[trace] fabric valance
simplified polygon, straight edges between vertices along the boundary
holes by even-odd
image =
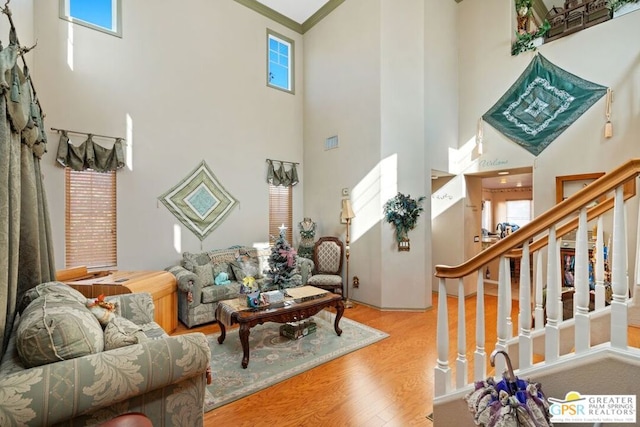
[[[267,173],[267,183],[277,186],[295,186],[299,181],[298,175],[295,163],[267,159],[268,166]],[[284,168],[286,163],[290,164],[290,168],[288,171]],[[274,162],[279,162],[279,166],[275,167]]]
[[[89,134],[86,141],[77,146],[71,144],[66,131],[61,131],[57,155],[57,161],[62,165],[77,171],[91,169],[100,172],[105,172],[114,171],[125,166],[124,158],[123,142],[121,138],[117,138],[112,148],[108,149],[94,143],[93,136]]]

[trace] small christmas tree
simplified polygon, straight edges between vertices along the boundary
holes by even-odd
[[[282,228],[280,234],[271,250],[271,253],[268,261],[269,269],[266,274],[271,286],[278,289],[284,289],[300,285],[294,279],[296,263],[296,252],[287,241],[285,237],[286,229]]]

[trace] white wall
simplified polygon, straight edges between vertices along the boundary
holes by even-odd
[[[434,158],[431,152],[446,153],[442,146],[455,143],[457,131],[457,57],[455,51],[455,2],[389,1],[349,0],[305,35],[305,161],[307,165],[305,180],[305,214],[321,223],[322,233],[340,235],[344,227],[337,222],[341,188],[351,188],[356,216],[354,220],[350,276],[360,276],[360,288],[352,291],[352,298],[372,305],[390,309],[423,309],[431,305],[431,254],[430,199],[425,202],[425,213],[418,222],[418,227],[410,233],[411,252],[398,252],[392,227],[382,220],[382,205],[399,191],[414,197],[429,196],[431,189],[430,175]],[[324,152],[322,146],[324,138],[337,134],[340,138],[340,149]]]
[[[353,221],[351,239],[350,276],[360,277],[360,287],[352,294],[358,300],[381,306],[381,288],[380,265],[382,261],[380,218],[381,214],[380,181],[381,98],[380,39],[380,1],[350,0],[342,4],[304,36],[305,50],[304,159],[305,165],[305,196],[304,213],[318,223],[317,237],[324,235],[344,236],[345,227],[339,220],[342,187],[350,190],[356,216]],[[323,144],[326,138],[338,134],[340,148],[324,152]]]
[[[179,261],[181,251],[196,251],[264,241],[268,239],[268,188],[265,182],[266,158],[302,162],[303,45],[301,36],[233,1],[189,0],[189,7],[176,7],[176,2],[157,0],[153,2],[123,1],[123,37],[119,38],[71,24],[58,18],[58,1],[38,2],[34,17],[38,43],[35,72],[38,92],[47,116],[45,120],[47,126],[128,137],[128,148],[133,151],[133,167],[118,171],[118,261],[120,269],[160,269]],[[205,159],[221,183],[240,203],[202,244],[156,199],[196,167]],[[294,39],[296,49],[296,95],[266,88],[266,28]],[[54,236],[57,269],[64,267],[64,173],[54,162],[58,136],[51,132],[49,150],[43,161]],[[302,183],[294,189],[294,223],[302,217]],[[178,247],[174,247],[174,228],[179,230]],[[132,125],[131,138],[127,136],[129,116]],[[84,137],[73,137],[74,142],[81,143]],[[303,177],[303,163],[298,172]]]

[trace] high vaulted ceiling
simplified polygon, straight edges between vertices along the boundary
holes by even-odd
[[[300,24],[304,23],[309,18],[330,0],[256,0],[260,3]]]

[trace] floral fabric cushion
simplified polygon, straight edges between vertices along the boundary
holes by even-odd
[[[71,359],[90,354],[102,352],[104,348],[104,340],[102,327],[94,315],[86,308],[85,304],[77,301],[74,297],[67,294],[52,294],[45,294],[31,302],[23,311],[16,333],[16,346],[20,358],[26,367],[33,367],[58,361]]]
[[[199,266],[199,265],[194,267],[194,272],[198,277],[200,281],[202,287],[206,287],[214,285],[215,276],[214,274],[213,267],[210,263],[205,265]]]
[[[19,314],[34,300],[44,295],[51,294],[65,295],[74,300],[82,304],[85,304],[86,298],[80,292],[63,283],[55,281],[40,284],[26,291],[17,307]]]
[[[112,319],[106,325],[104,331],[104,349],[109,350],[139,343],[148,339],[144,333],[142,327],[121,316],[113,315]]]

